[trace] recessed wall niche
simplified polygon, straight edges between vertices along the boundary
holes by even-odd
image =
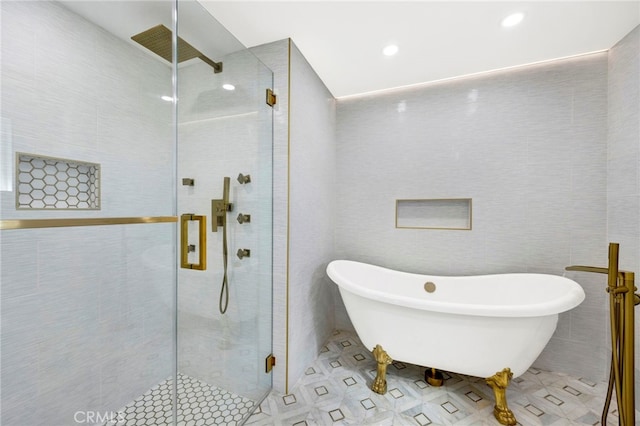
[[[396,200],[396,228],[439,229],[462,230],[471,230],[472,224],[472,201],[469,197],[459,199],[400,199]]]
[[[55,209],[100,210],[100,164],[21,153],[16,153],[16,209]]]

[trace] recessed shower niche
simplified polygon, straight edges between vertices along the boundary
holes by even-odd
[[[472,199],[468,198],[462,198],[458,199],[400,199],[396,200],[396,228],[440,229],[461,230],[471,230],[472,222]]]
[[[21,153],[16,153],[16,209],[69,209],[100,210],[99,184],[100,176],[100,164]]]

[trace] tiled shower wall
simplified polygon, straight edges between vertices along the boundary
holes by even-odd
[[[336,156],[335,145],[335,100],[296,46],[291,41],[290,70],[290,175],[289,188],[290,217],[289,270],[289,334],[290,356],[289,365],[290,385],[294,384],[311,364],[335,327],[333,315],[334,308],[333,299],[326,289],[330,282],[326,276],[326,266],[334,257],[334,237],[336,202],[333,190],[336,186],[335,173]]]
[[[640,27],[636,27],[633,31],[611,49],[609,56],[609,102],[608,171],[607,200],[608,240],[620,243],[620,268],[636,272],[636,287],[640,279],[640,184]],[[640,404],[640,341],[636,340],[636,405]],[[636,310],[636,331],[640,329],[640,311]]]
[[[607,53],[596,54],[365,96],[340,99],[337,104],[337,172],[336,257],[367,262],[404,271],[449,275],[467,275],[508,272],[538,272],[563,275],[565,266],[573,264],[606,265],[607,257]],[[582,306],[561,315],[557,331],[537,363],[539,367],[603,380],[607,371],[607,308],[602,276],[570,275],[582,284],[588,296]],[[473,198],[473,230],[395,229],[395,199]],[[337,296],[337,327],[351,327]]]
[[[3,122],[2,147],[13,146],[2,152],[2,168],[12,170],[14,158],[10,155],[16,151],[101,164],[101,177],[104,182],[101,188],[102,207],[100,211],[76,212],[80,217],[149,216],[168,214],[173,201],[172,176],[166,172],[172,160],[171,127],[171,104],[160,99],[161,95],[171,94],[171,69],[144,53],[54,2],[38,2],[2,1],[2,106]],[[0,194],[3,215],[11,214],[17,218],[69,217],[69,211],[15,211],[15,194],[8,189]]]
[[[2,168],[1,219],[26,218],[163,216],[173,214],[171,106],[159,97],[171,93],[171,69],[54,2],[1,2],[2,9]],[[1,231],[2,417],[2,425],[73,424],[76,411],[104,412],[117,409],[172,374],[172,324],[175,224],[156,224]],[[102,167],[102,211],[16,211],[11,172],[15,151],[99,163]]]

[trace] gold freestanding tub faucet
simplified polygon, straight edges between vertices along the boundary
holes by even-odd
[[[609,243],[609,264],[608,268],[577,265],[565,267],[566,271],[576,271],[607,274],[608,282],[606,290],[609,294],[612,358],[608,390],[600,424],[607,424],[606,420],[611,400],[613,389],[615,389],[618,406],[620,425],[627,426],[635,425],[634,360],[634,308],[640,301],[640,297],[635,293],[637,289],[634,284],[634,272],[626,271],[620,271],[618,267],[619,243]]]

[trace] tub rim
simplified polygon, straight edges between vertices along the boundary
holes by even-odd
[[[574,308],[580,304],[586,298],[585,293],[580,284],[566,277],[551,274],[529,273],[513,273],[476,275],[471,277],[485,277],[511,275],[515,277],[524,275],[529,276],[550,276],[565,282],[567,290],[562,296],[548,301],[536,303],[505,305],[494,305],[447,302],[413,298],[407,296],[391,294],[387,292],[369,289],[354,282],[339,271],[339,264],[354,264],[363,265],[369,268],[380,269],[394,273],[421,276],[432,279],[453,277],[409,273],[363,262],[341,259],[330,261],[326,269],[327,274],[340,290],[344,290],[368,299],[377,301],[420,310],[452,314],[499,317],[537,317],[551,315],[556,315]]]

